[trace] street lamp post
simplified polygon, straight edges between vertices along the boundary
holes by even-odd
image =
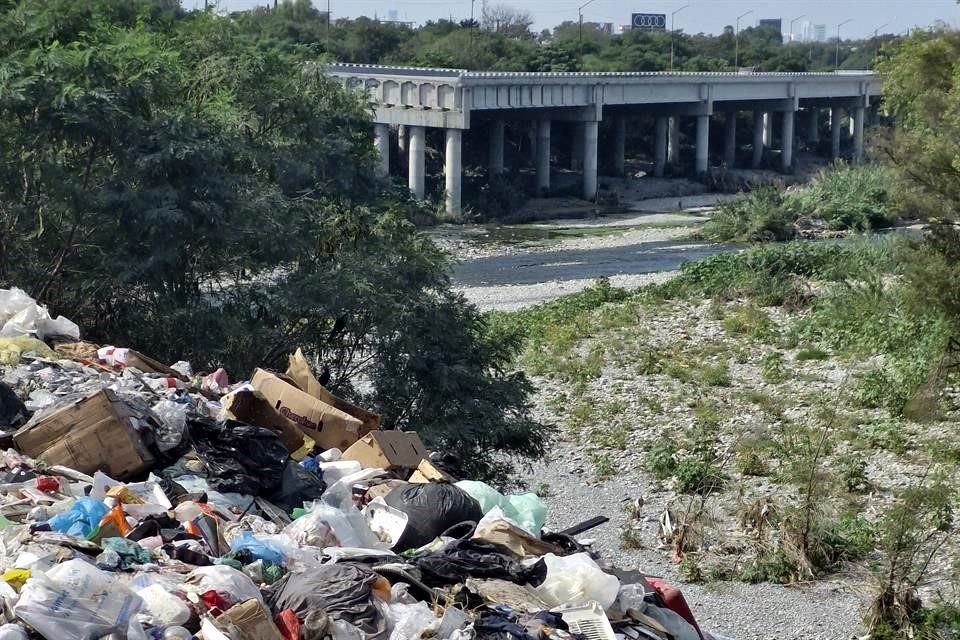
[[[739,24],[741,19],[753,13],[753,10],[750,10],[736,17],[736,21],[735,38],[735,71],[739,70]]]
[[[852,19],[847,19],[837,25],[837,39],[835,59],[835,71],[839,71],[839,66],[840,40],[840,33],[841,27],[848,23],[852,21]]]
[[[578,41],[582,42],[582,37],[583,15],[582,10],[596,0],[589,0],[578,8]]]
[[[799,20],[803,18],[808,17],[804,14],[795,18],[791,20],[789,24],[790,34],[790,42],[792,43],[794,40],[794,36],[793,25]]]
[[[873,40],[877,40],[880,30],[888,26],[889,23],[884,23],[876,28],[873,33]],[[876,48],[874,54],[876,56],[879,54],[880,44],[879,42],[876,42]]]
[[[676,14],[690,6],[691,5],[687,4],[679,8],[671,13],[671,33],[670,40],[671,44],[670,57],[670,69],[672,72],[674,65],[674,52],[675,30],[675,18]]]

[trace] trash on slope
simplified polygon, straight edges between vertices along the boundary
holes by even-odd
[[[382,430],[379,415],[336,397],[317,381],[305,356],[298,350],[284,375],[257,368],[250,382],[232,382],[225,371],[197,372],[186,361],[167,366],[133,349],[84,343],[68,319],[56,318],[20,290],[0,291],[0,439],[4,440],[0,479],[0,639],[86,640],[94,638],[240,640],[508,640],[721,639],[701,631],[680,592],[655,578],[617,570],[570,538],[606,521],[602,516],[561,532],[547,530],[547,507],[534,494],[506,495],[479,481],[458,481],[441,468],[416,433]]]

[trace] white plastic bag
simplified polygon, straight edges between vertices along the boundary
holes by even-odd
[[[259,590],[249,577],[240,571],[225,565],[216,565],[212,566],[199,567],[189,574],[183,588],[195,591],[198,595],[213,590],[229,596],[229,604],[233,605],[254,598],[258,600],[262,606],[266,607]]]
[[[161,584],[153,584],[145,588],[138,590],[137,594],[143,599],[144,606],[139,616],[140,621],[151,626],[164,627],[182,625],[188,622],[191,617],[191,610],[184,601],[168,591]]]
[[[389,604],[389,612],[393,625],[389,640],[419,640],[429,631],[432,637],[440,622],[428,605],[424,602],[418,602],[414,604],[394,603]]]
[[[13,288],[8,290],[0,288],[0,337],[8,337],[36,335],[40,340],[44,340],[47,336],[64,335],[79,341],[80,331],[77,325],[63,316],[53,319],[45,306],[40,305],[21,289]]]
[[[383,545],[372,532],[364,517],[352,504],[343,509],[323,503],[317,503],[308,512],[284,528],[283,532],[296,544],[321,548],[328,547],[354,547],[374,549],[383,548]]]
[[[29,637],[23,627],[15,624],[5,624],[0,627],[0,640],[29,640]]]
[[[117,581],[109,574],[82,560],[74,559],[54,567],[46,573],[34,573],[26,582],[14,611],[15,615],[33,627],[45,637],[60,640],[83,640],[117,633],[122,635],[127,633],[133,617],[143,605],[142,599]]]
[[[561,557],[551,554],[544,555],[543,559],[547,567],[547,574],[543,583],[536,588],[537,593],[551,606],[579,606],[596,600],[605,610],[613,604],[619,594],[620,582],[615,576],[603,572],[594,560],[586,553],[578,553],[569,556]]]

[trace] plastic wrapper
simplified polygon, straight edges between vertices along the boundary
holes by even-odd
[[[376,549],[383,546],[371,530],[364,516],[351,504],[346,504],[343,509],[323,503],[317,503],[308,512],[287,526],[282,532],[297,544],[318,547],[354,547]]]
[[[159,420],[162,428],[157,430],[155,438],[158,449],[163,452],[176,448],[182,443],[186,433],[186,421],[188,409],[188,405],[175,402],[165,398],[153,405],[152,410]]]
[[[161,584],[154,584],[136,591],[143,601],[144,605],[139,617],[142,622],[153,626],[166,627],[186,624],[191,619],[191,611],[189,606],[181,599],[168,591]]]
[[[232,605],[255,597],[263,605],[263,600],[259,590],[250,578],[240,571],[224,565],[217,565],[213,566],[199,567],[189,574],[183,588],[189,588],[199,594],[212,591],[228,596],[228,603]]]
[[[14,609],[15,615],[29,624],[47,638],[62,640],[86,640],[115,634],[128,634],[134,616],[144,604],[140,597],[116,581],[112,575],[99,570],[83,560],[74,559],[52,568],[47,574],[37,573],[28,580]]]
[[[535,589],[543,600],[553,606],[567,605],[572,606],[583,605],[595,600],[605,609],[609,608],[619,596],[620,582],[616,577],[602,571],[595,561],[586,553],[579,553],[563,557],[552,554],[544,555],[543,560],[548,568],[545,580]]]
[[[420,640],[424,635],[433,636],[440,622],[428,605],[422,601],[414,604],[394,603],[389,604],[389,612],[393,625],[390,636],[390,640]]]

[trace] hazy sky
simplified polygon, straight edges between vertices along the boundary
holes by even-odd
[[[631,12],[665,13],[669,14],[686,4],[690,6],[676,14],[676,28],[689,32],[719,33],[724,25],[733,24],[737,16],[751,10],[752,14],[741,20],[741,26],[751,25],[760,18],[782,18],[784,34],[788,32],[790,20],[806,14],[795,26],[797,33],[801,22],[826,24],[828,37],[834,37],[838,23],[850,19],[841,32],[844,37],[871,35],[880,25],[889,24],[880,31],[888,33],[902,32],[914,26],[926,26],[938,20],[960,27],[960,8],[954,0],[594,0],[583,10],[584,20],[628,25]],[[378,16],[385,19],[395,10],[399,20],[421,22],[431,19],[452,17],[459,20],[470,16],[471,0],[329,0],[334,17]],[[537,29],[548,28],[566,20],[577,20],[579,6],[588,0],[487,0],[488,4],[505,4],[529,11],[535,19]],[[273,0],[218,0],[219,7],[227,9],[236,9],[268,4]],[[203,0],[182,0],[185,7],[203,6]],[[313,0],[318,9],[326,10],[327,0]],[[473,0],[478,17],[483,0]]]

